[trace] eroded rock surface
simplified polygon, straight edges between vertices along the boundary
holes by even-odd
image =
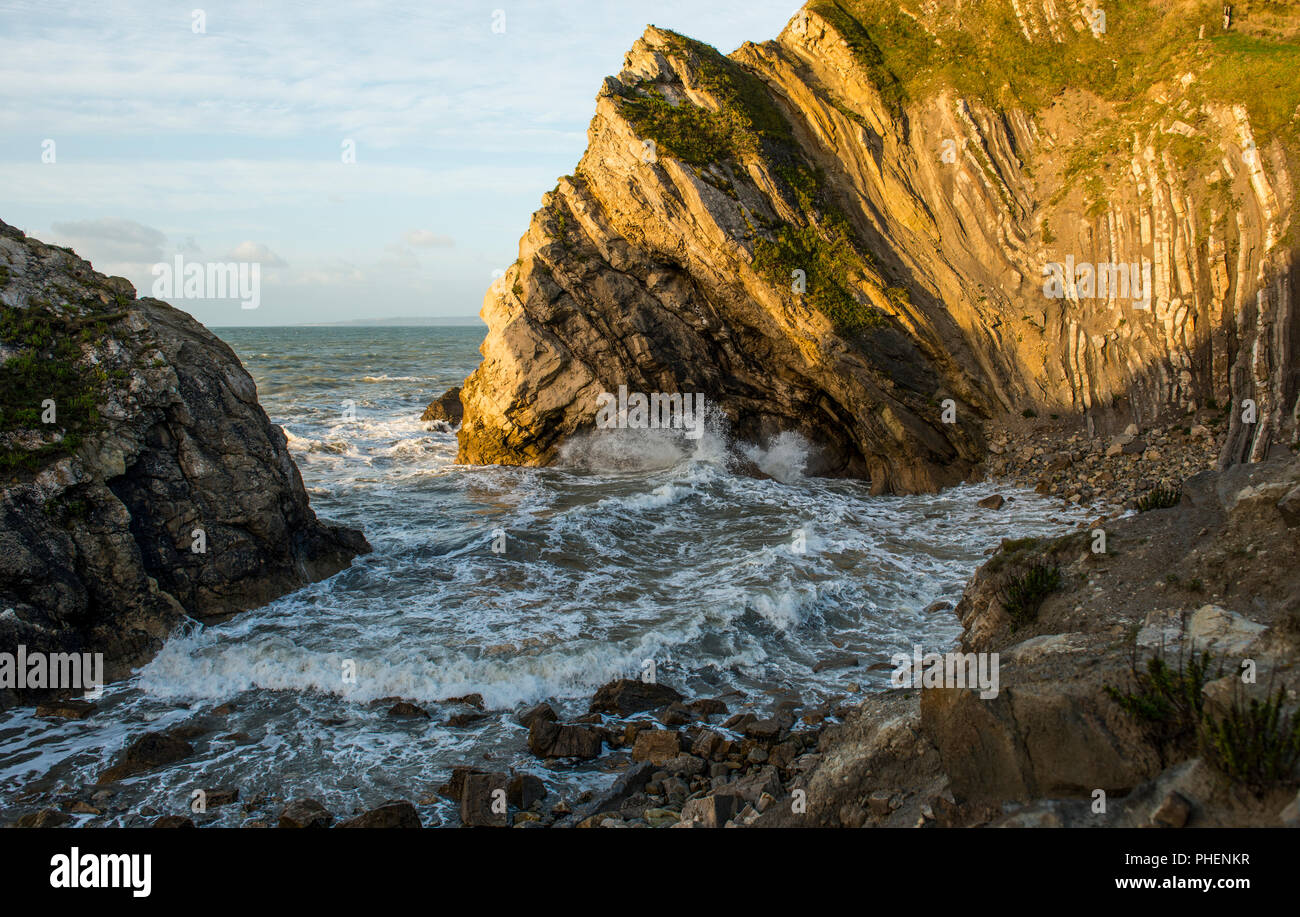
[[[30,651],[104,653],[110,678],[151,655],[184,617],[211,619],[260,606],[310,582],[331,576],[369,547],[360,533],[317,520],[280,428],[271,423],[257,401],[255,385],[232,351],[190,316],[156,299],[137,299],[129,282],[103,276],[69,250],[43,244],[0,222],[0,305],[3,371],[3,488],[0,497],[0,645],[10,652],[21,643]],[[46,399],[53,403],[53,423],[42,422]]]

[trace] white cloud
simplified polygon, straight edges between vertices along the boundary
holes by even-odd
[[[250,241],[245,241],[236,246],[228,256],[220,260],[242,262],[258,262],[265,268],[288,266],[283,259],[263,244]]]
[[[125,218],[102,218],[90,220],[56,222],[51,226],[62,243],[78,252],[82,257],[122,263],[155,263],[164,259],[163,247],[167,240],[166,234],[154,228]]]
[[[424,248],[434,247],[441,248],[454,247],[456,241],[448,236],[440,235],[428,230],[414,229],[403,234],[403,239],[409,246]]]

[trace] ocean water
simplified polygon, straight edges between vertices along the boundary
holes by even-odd
[[[456,764],[527,770],[545,778],[555,798],[602,787],[617,776],[609,763],[579,767],[534,760],[514,716],[523,705],[549,699],[565,718],[583,714],[595,688],[616,676],[635,677],[652,659],[659,679],[692,696],[725,696],[732,711],[764,712],[784,698],[811,706],[888,688],[888,661],[895,652],[947,650],[960,634],[952,613],[924,611],[940,599],[953,603],[987,550],[1004,538],[1061,531],[1079,521],[1056,501],[1002,488],[1013,499],[997,513],[976,506],[995,486],[973,485],[920,497],[871,497],[865,483],[804,477],[807,446],[791,435],[760,444],[733,442],[716,416],[696,442],[673,431],[607,431],[570,446],[558,468],[458,467],[454,432],[418,420],[425,405],[477,366],[481,327],[219,329],[254,377],[266,412],[283,427],[318,515],[363,529],[375,550],[338,575],[220,624],[185,626],[130,680],[107,687],[94,716],[82,721],[38,719],[30,709],[0,713],[0,818],[8,819],[62,794],[80,797],[130,740],[145,731],[199,723],[193,758],[127,781],[102,817],[76,816],[78,823],[141,824],[140,808],[188,814],[193,790],[237,786],[244,801],[265,792],[270,813],[278,800],[311,795],[342,815],[398,798],[417,801],[426,824],[457,824],[452,805],[429,797]],[[481,693],[487,716],[464,726],[447,726],[448,715],[468,709],[442,700]],[[395,696],[425,705],[431,720],[389,718],[385,712]],[[235,804],[210,810],[202,822],[236,826],[251,817]],[[814,670],[819,661],[842,653],[858,657],[857,667]],[[757,464],[765,478],[738,473],[739,458]]]

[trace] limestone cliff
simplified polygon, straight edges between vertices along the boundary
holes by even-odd
[[[546,197],[520,244],[519,259],[486,296],[484,362],[464,385],[460,459],[472,463],[547,464],[566,440],[594,427],[597,396],[603,391],[702,392],[728,415],[732,434],[752,442],[794,430],[819,446],[812,472],[868,476],[876,492],[931,490],[966,478],[983,455],[980,421],[1009,410],[1085,414],[1097,432],[1215,403],[1235,405],[1221,464],[1262,458],[1273,443],[1296,441],[1300,322],[1296,309],[1292,171],[1297,148],[1297,13],[1269,1],[1241,4],[1226,28],[1219,3],[1161,0],[1117,4],[1102,17],[1080,0],[997,0],[960,6],[916,0],[813,0],[773,42],[745,45],[728,57],[680,35],[650,27],[599,92],[586,155]]]
[[[258,405],[255,385],[232,351],[190,316],[154,299],[137,299],[128,281],[103,276],[69,250],[43,244],[0,222],[0,430],[3,479],[0,506],[0,645],[9,654],[21,643],[30,651],[103,653],[113,675],[150,655],[186,615],[200,620],[248,609],[345,568],[355,555],[370,549],[359,532],[321,523],[313,512],[283,435]]]

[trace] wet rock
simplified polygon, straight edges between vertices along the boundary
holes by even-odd
[[[310,798],[291,801],[281,813],[278,824],[280,828],[327,828],[334,822],[334,817],[319,801]]]
[[[422,828],[423,826],[416,808],[409,801],[392,801],[340,823],[338,828]]]
[[[535,756],[546,758],[581,758],[588,759],[598,757],[601,751],[603,739],[601,732],[586,726],[563,725],[541,717],[536,717],[532,721],[529,731],[528,748]]]
[[[231,804],[239,800],[239,788],[213,788],[205,791],[205,803],[208,808],[213,808]]]
[[[685,704],[697,717],[704,718],[716,715],[724,715],[728,713],[727,705],[721,699],[696,699]]]
[[[547,721],[554,722],[558,720],[558,716],[552,707],[546,703],[540,703],[517,716],[516,722],[526,728],[530,728],[534,720],[539,718]]]
[[[429,404],[419,419],[423,422],[442,421],[453,427],[457,426],[463,421],[463,410],[460,387],[453,387]]]
[[[427,711],[415,704],[404,701],[399,701],[388,709],[387,716],[397,718],[418,718],[431,719],[430,715]]]
[[[483,720],[487,718],[487,715],[483,713],[460,713],[451,715],[446,722],[446,726],[453,728],[462,728]]]
[[[854,655],[840,653],[824,658],[815,663],[813,667],[814,673],[841,668],[856,667],[859,663],[858,658]]]
[[[683,696],[670,686],[629,679],[619,679],[602,686],[596,693],[589,708],[589,713],[605,713],[625,716],[658,709],[683,700]]]
[[[85,719],[94,713],[97,707],[94,703],[82,700],[65,700],[42,703],[36,707],[35,716],[70,719]]]
[[[67,814],[55,808],[49,807],[34,813],[29,813],[19,817],[16,823],[16,827],[23,828],[43,828],[56,827],[67,823],[71,820]]]
[[[572,814],[575,821],[587,818],[596,814],[618,810],[626,802],[643,791],[659,767],[652,762],[646,761],[634,765],[624,772],[607,792],[577,807]],[[551,810],[559,815],[557,807]]]
[[[462,824],[469,827],[509,827],[511,823],[509,811],[509,776],[501,773],[487,774],[471,774],[466,777],[460,801],[460,816]]]
[[[978,501],[977,505],[982,508],[994,510],[1000,509],[1006,502],[1004,497],[1000,494],[995,494]]]
[[[665,730],[651,730],[638,733],[632,752],[633,761],[649,761],[661,765],[677,756],[680,751],[680,737],[675,731]]]
[[[679,702],[675,702],[658,713],[656,718],[665,725],[671,727],[676,727],[688,725],[693,721],[692,713],[687,706]]]
[[[152,823],[150,827],[155,828],[196,828],[194,821],[188,817],[180,815],[164,815],[155,819]]]
[[[99,784],[114,782],[165,765],[177,762],[192,755],[194,750],[190,743],[172,733],[159,733],[149,732],[139,737],[127,748],[118,764],[107,769],[98,779]]]
[[[520,809],[528,809],[545,798],[548,794],[545,784],[540,778],[529,774],[519,774],[511,778],[507,786],[507,798],[510,805]]]

